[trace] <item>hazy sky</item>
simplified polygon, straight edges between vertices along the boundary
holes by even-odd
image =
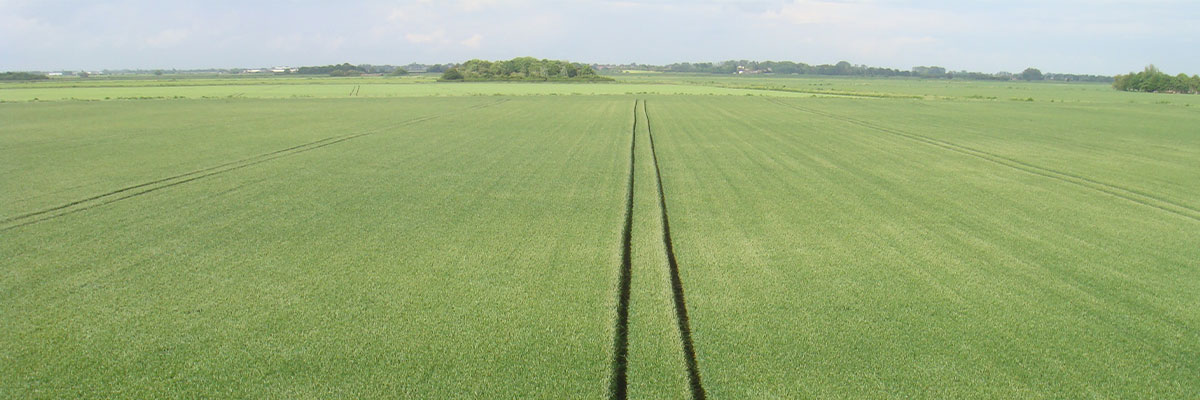
[[[142,0],[108,1],[0,0],[0,70],[69,70],[289,66],[341,63],[401,64],[459,62],[471,58],[502,59],[523,56],[603,63],[662,63],[735,59],[788,60],[817,64],[842,61],[905,69],[918,65],[938,65],[953,70],[1018,72],[1031,65],[1050,72],[1110,74],[1129,72],[1152,62],[1168,73],[1200,74],[1200,1],[1146,0],[1018,0],[990,1],[850,0],[742,1],[724,0],[593,0],[571,1],[514,0],[308,1],[220,0],[198,1]]]

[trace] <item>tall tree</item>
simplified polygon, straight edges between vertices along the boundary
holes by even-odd
[[[1045,79],[1043,73],[1038,69],[1030,67],[1024,70],[1020,75],[1022,79],[1028,81],[1041,80]]]

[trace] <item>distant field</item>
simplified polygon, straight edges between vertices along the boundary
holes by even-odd
[[[644,74],[605,84],[431,83],[428,77],[53,81],[0,85],[0,327],[0,397],[9,398],[381,398],[907,398],[1191,398],[1200,392],[1200,107],[1196,97],[1117,92],[1100,84],[1080,84]]]
[[[919,99],[964,102],[1047,102],[1144,104],[1167,105],[1194,107],[1200,106],[1200,96],[1121,92],[1112,89],[1111,85],[1102,83],[994,81],[936,80],[905,78],[863,78],[841,77],[783,76],[778,77],[706,75],[696,74],[666,74],[662,75],[630,75],[621,77],[623,82],[636,83],[646,83],[657,82],[666,84],[726,87],[757,88],[764,92],[820,94],[891,98],[915,97]]]
[[[447,96],[629,95],[697,95],[811,97],[904,98],[928,100],[986,102],[1048,102],[1141,104],[1200,107],[1200,96],[1121,92],[1115,91],[1108,84],[1084,83],[963,81],[959,80],[878,79],[794,76],[769,77],[654,73],[618,75],[619,81],[614,83],[542,83],[496,82],[440,84],[431,76],[340,78],[303,76],[185,79],[68,79],[26,83],[0,83],[0,102],[248,98],[440,97]]]
[[[427,77],[397,78],[372,78],[285,77],[269,79],[219,79],[169,80],[136,80],[54,81],[27,83],[0,84],[0,102],[104,100],[218,99],[244,98],[345,98],[478,96],[611,95],[639,95],[662,94],[687,95],[743,95],[806,96],[810,94],[774,92],[689,84],[639,83],[633,82],[605,83],[551,83],[483,82],[437,83]]]

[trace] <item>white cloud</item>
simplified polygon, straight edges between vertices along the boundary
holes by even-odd
[[[346,42],[346,38],[339,36],[313,35],[298,33],[288,33],[271,36],[266,42],[266,48],[278,51],[298,51],[311,52],[315,50],[322,52],[330,52],[335,51],[343,47]]]
[[[959,31],[970,27],[972,16],[948,11],[923,9],[919,8],[888,6],[884,3],[861,1],[797,0],[773,10],[769,10],[760,14],[763,19],[795,25],[832,26],[843,29],[852,29],[869,32],[887,31],[904,29],[924,32],[935,31]]]
[[[483,40],[483,36],[479,34],[475,34],[467,39],[460,41],[459,43],[465,46],[472,48],[478,48]]]
[[[0,32],[4,37],[0,38],[0,42],[11,40],[21,37],[37,37],[46,35],[53,32],[53,27],[40,19],[31,17],[25,17],[18,15],[6,15],[0,12]]]
[[[427,33],[409,33],[404,35],[405,39],[410,43],[422,45],[444,46],[456,44],[470,48],[478,48],[484,39],[483,35],[477,33],[465,38],[457,39],[448,35],[444,29],[440,29]]]
[[[393,22],[402,21],[406,19],[409,14],[404,10],[400,8],[393,8],[389,14],[385,19],[389,22]]]
[[[411,33],[405,34],[405,39],[411,43],[420,44],[440,42],[445,42],[445,30],[438,30],[430,33]]]
[[[497,0],[460,0],[458,3],[458,8],[463,11],[472,12],[479,11],[484,9],[490,6],[495,6],[498,2]]]
[[[536,0],[458,0],[455,5],[458,10],[468,12],[476,12],[491,9],[511,9],[524,8],[539,2]],[[542,1],[541,6],[552,6],[562,4],[556,1]]]
[[[151,47],[156,47],[160,48],[176,46],[190,37],[190,31],[183,29],[167,29],[144,39],[144,43]]]

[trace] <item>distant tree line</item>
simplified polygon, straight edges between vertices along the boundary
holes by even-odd
[[[873,77],[914,77],[936,79],[993,80],[1045,80],[1068,81],[1111,82],[1113,78],[1105,76],[1066,74],[1045,74],[1034,68],[1030,68],[1019,74],[1004,72],[990,74],[978,72],[960,71],[948,71],[945,67],[933,66],[919,66],[906,70],[858,65],[843,61],[833,64],[811,65],[799,62],[785,61],[730,60],[714,63],[707,62],[697,63],[676,63],[663,66],[641,65],[635,64],[610,68],[611,69],[626,69],[668,72],[726,74],[788,74]]]
[[[299,67],[297,71],[298,74],[327,74],[333,76],[355,76],[367,73],[367,69],[364,67],[344,63],[339,65],[313,66],[307,66]]]
[[[583,64],[566,61],[539,59],[531,57],[519,57],[505,61],[489,61],[476,59],[470,60],[462,64],[445,70],[440,80],[447,81],[544,81],[550,80],[561,81],[611,81],[611,78],[599,76],[591,66]]]
[[[4,72],[0,74],[0,80],[6,80],[4,81],[15,80],[42,80],[49,79],[48,75],[43,74],[39,74],[26,72]]]
[[[1091,82],[1110,83],[1115,79],[1111,76],[1079,74],[1051,73],[1047,73],[1044,75],[1046,80],[1084,82]]]
[[[642,65],[644,69],[668,72],[694,73],[733,74],[752,74],[763,73],[786,74],[835,75],[856,76],[911,76],[912,72],[886,68],[869,67],[861,65],[854,65],[845,61],[834,64],[811,65],[789,61],[766,61],[730,60],[716,63],[705,62],[697,63],[679,63],[671,64],[658,68]]]
[[[1172,76],[1158,70],[1154,65],[1149,65],[1141,72],[1115,76],[1113,86],[1116,90],[1161,93],[1173,93],[1200,94],[1200,75],[1194,75],[1190,77],[1182,73]]]
[[[448,69],[453,67],[453,64],[434,64],[430,65],[422,64],[417,64],[415,63],[404,66],[405,69],[416,72],[417,71],[431,73],[443,73]]]

